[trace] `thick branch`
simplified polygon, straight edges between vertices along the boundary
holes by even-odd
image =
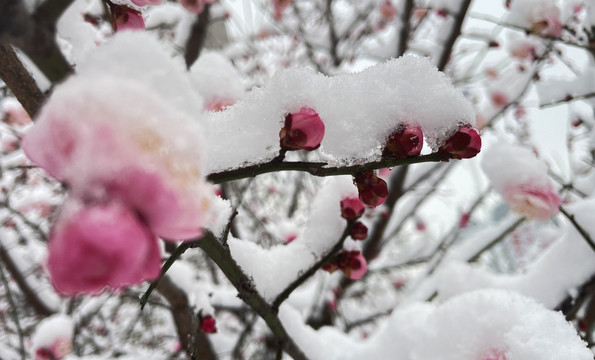
[[[210,234],[200,241],[199,245],[219,267],[239,293],[239,297],[257,313],[267,324],[279,343],[290,356],[295,360],[306,360],[307,358],[290,337],[278,317],[276,312],[260,295],[255,288],[253,283],[249,277],[243,272],[232,257],[228,248],[219,243],[215,237]]]
[[[186,44],[186,48],[184,57],[187,68],[189,69],[198,58],[204,45],[207,36],[210,17],[210,4],[205,4],[203,11],[198,15],[196,20],[192,26],[190,34]]]
[[[206,334],[199,329],[199,320],[192,310],[185,292],[181,289],[167,276],[163,276],[156,289],[168,302],[171,306],[171,311],[181,344],[186,351],[189,357],[193,360],[215,360],[217,357]]]
[[[6,42],[0,42],[0,77],[16,97],[30,116],[35,117],[45,97],[41,90],[38,87],[34,79],[19,59],[16,53],[10,44]]]
[[[454,17],[455,22],[447,39],[438,63],[438,69],[443,72],[453,52],[455,42],[460,35],[462,26],[471,2],[471,0],[462,0],[461,7],[458,12]]]
[[[24,6],[22,1],[16,1],[2,0],[0,4],[0,41],[10,43],[24,51],[27,55],[52,83],[56,83],[62,80],[73,70],[61,52],[55,40],[56,30],[56,22],[66,8],[71,4],[74,0],[48,0],[30,16]]]
[[[207,178],[209,181],[216,184],[224,182],[246,178],[272,172],[285,171],[304,171],[316,176],[322,176],[352,175],[367,170],[372,170],[384,168],[389,168],[402,165],[427,162],[435,162],[449,160],[441,154],[436,153],[402,159],[384,159],[377,161],[367,163],[341,167],[325,167],[329,164],[321,162],[317,163],[311,162],[280,162],[276,160],[261,164],[251,165],[241,168],[209,174]]]
[[[326,3],[325,16],[328,23],[329,31],[330,48],[330,52],[331,58],[335,67],[338,67],[341,63],[341,59],[339,58],[337,53],[338,39],[335,29],[334,22],[334,18],[333,14],[332,7],[333,0],[327,0]]]

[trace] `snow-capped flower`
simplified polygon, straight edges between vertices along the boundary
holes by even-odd
[[[358,189],[359,198],[362,202],[370,207],[375,207],[383,203],[389,195],[386,182],[375,175],[373,171],[368,170],[359,173],[354,176],[354,182]]]
[[[44,319],[37,325],[32,340],[33,360],[60,360],[67,356],[72,351],[72,341],[74,326],[72,319],[66,315],[60,314],[55,314]]]
[[[440,153],[446,154],[451,158],[457,159],[470,158],[475,157],[481,149],[481,139],[479,133],[474,129],[468,126],[462,126],[448,139],[443,143],[439,150]]]
[[[198,14],[202,13],[206,4],[210,4],[214,2],[216,0],[178,0],[181,5],[189,12],[191,13]]]
[[[207,199],[212,193],[203,178],[200,157],[200,153],[193,137],[200,135],[191,123],[184,131],[181,115],[173,110],[165,107],[161,101],[123,79],[104,78],[90,81],[83,79],[73,79],[57,89],[40,113],[35,125],[25,137],[23,147],[29,158],[56,178],[68,184],[74,197],[100,202],[116,198],[142,216],[149,229],[158,236],[172,240],[185,240],[197,237],[202,233],[205,212],[210,208]],[[143,105],[129,108],[113,107],[113,96],[117,93],[120,100]],[[176,119],[182,128],[165,128],[171,119]]]
[[[513,211],[528,218],[542,221],[546,221],[558,213],[561,200],[557,192],[548,184],[535,184],[527,183],[516,186],[515,184],[506,189],[503,194],[504,199]]]
[[[59,292],[66,295],[74,295],[80,293],[98,293],[106,286],[116,289],[156,278],[160,271],[161,258],[157,239],[133,210],[120,202],[114,201],[103,204],[87,204],[71,199],[65,205],[55,225],[50,234],[48,266],[52,283]]]
[[[345,198],[340,202],[341,212],[342,217],[348,220],[355,220],[362,216],[365,210],[365,206],[364,205],[359,198],[354,196],[355,197],[349,197]]]
[[[138,11],[125,6],[110,4],[112,19],[112,24],[116,31],[131,30],[145,30],[145,23],[141,13]]]
[[[500,143],[489,149],[483,158],[482,167],[488,178],[494,187],[501,195],[512,210],[526,217],[543,221],[549,220],[554,215],[558,213],[561,200],[551,181],[548,177],[546,165],[536,157],[535,153],[528,149],[505,143]]]
[[[319,115],[314,109],[306,107],[302,107],[298,113],[291,113],[286,116],[284,126],[279,134],[281,141],[281,148],[288,150],[297,150],[301,149],[310,151],[317,149],[320,145],[325,133],[325,126]]]
[[[411,125],[402,125],[389,136],[386,142],[383,152],[383,156],[399,159],[411,156],[416,156],[420,154],[423,146],[423,134],[421,129],[419,126]]]

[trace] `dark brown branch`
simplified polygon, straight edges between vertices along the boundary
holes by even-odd
[[[239,298],[241,299],[248,305],[266,322],[279,344],[294,360],[307,360],[307,358],[294,342],[285,329],[278,317],[276,312],[262,297],[257,291],[251,279],[242,271],[233,258],[228,248],[222,245],[212,234],[209,234],[199,242],[199,247],[204,250],[211,259],[215,262],[237,290]]]
[[[457,39],[460,35],[462,26],[471,2],[471,0],[463,0],[460,9],[454,17],[455,22],[448,37],[446,41],[442,52],[437,66],[440,71],[444,71],[445,68],[448,63],[454,48],[454,45]]]
[[[335,29],[334,22],[334,18],[333,14],[332,7],[333,0],[327,0],[326,2],[325,17],[327,21],[329,30],[330,49],[329,50],[331,58],[335,67],[337,67],[341,64],[341,60],[338,56],[337,52],[338,42],[338,38]]]
[[[397,57],[404,55],[407,50],[410,30],[410,21],[411,15],[414,5],[414,0],[405,0],[404,8],[401,17],[400,21],[401,27],[399,35],[399,40],[398,44]]]
[[[52,83],[59,82],[72,72],[71,67],[60,50],[55,40],[57,19],[74,0],[48,0],[35,11],[33,15],[29,15],[22,1],[11,1],[5,0],[0,3],[0,41],[10,43],[19,48],[27,55]]]
[[[191,67],[198,58],[203,48],[207,36],[210,18],[210,4],[205,4],[203,11],[198,15],[196,20],[192,26],[189,37],[186,43],[186,48],[184,56],[185,62],[188,69]]]
[[[32,119],[34,118],[40,108],[45,96],[38,87],[34,79],[21,62],[11,45],[6,42],[0,42],[0,77],[5,83],[22,105]]]
[[[178,334],[178,337],[182,346],[192,360],[215,360],[217,357],[206,334],[199,329],[199,320],[192,310],[186,293],[181,289],[167,276],[163,276],[156,289],[168,302],[171,306],[171,311]]]
[[[328,163],[302,162],[280,162],[275,160],[265,163],[250,165],[241,168],[209,174],[206,178],[214,184],[251,177],[271,172],[286,171],[302,171],[307,172],[315,176],[325,176],[352,175],[367,170],[371,170],[394,167],[402,165],[427,162],[436,162],[448,160],[441,154],[436,153],[402,159],[384,159],[377,161],[367,163],[341,167],[327,167]]]
[[[39,298],[38,294],[30,285],[17,266],[4,246],[0,245],[0,259],[8,271],[28,302],[39,316],[46,317],[53,314],[57,311],[51,308]]]
[[[273,311],[276,311],[283,302],[289,297],[291,293],[301,285],[325,264],[341,250],[346,239],[349,235],[353,222],[349,222],[340,238],[330,251],[294,281],[276,297],[272,304]]]

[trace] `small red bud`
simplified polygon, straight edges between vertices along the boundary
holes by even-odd
[[[358,221],[358,222],[354,223],[350,231],[350,236],[355,240],[363,240],[367,238],[368,234],[368,228],[362,223]]]

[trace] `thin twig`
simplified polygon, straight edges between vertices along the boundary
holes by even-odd
[[[272,304],[272,308],[276,311],[283,302],[289,297],[291,293],[301,285],[341,250],[346,239],[349,235],[353,222],[348,222],[348,223],[340,238],[330,251],[317,262],[312,266],[305,272],[295,280],[284,290],[276,297]]]
[[[24,337],[21,325],[20,324],[19,317],[15,303],[9,285],[8,281],[4,273],[3,267],[0,264],[0,279],[1,279],[6,291],[7,299],[11,308],[11,315],[16,327],[19,340],[19,351],[21,355],[21,359],[25,360],[26,356],[24,341]]]
[[[561,206],[559,208],[561,213],[569,220],[576,229],[591,248],[594,252],[595,250],[595,244],[591,238],[589,234],[583,227],[579,225],[575,218],[575,216],[569,213]]]

